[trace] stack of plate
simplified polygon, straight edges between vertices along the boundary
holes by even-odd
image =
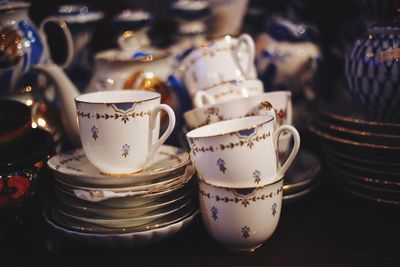
[[[317,157],[310,152],[301,148],[298,154],[292,164],[289,168],[285,175],[283,190],[283,199],[284,203],[290,203],[294,202],[310,193],[314,189],[318,186],[318,175],[321,169],[321,164]]]
[[[127,176],[109,176],[103,174],[89,162],[82,149],[74,150],[56,155],[48,161],[48,166],[53,170],[56,183],[53,202],[44,212],[45,220],[57,230],[73,238],[92,244],[141,246],[151,243],[170,236],[186,226],[193,218],[198,211],[193,201],[194,184],[192,178],[195,171],[190,162],[189,155],[182,150],[171,146],[163,145],[156,153],[150,163],[143,171]]]
[[[327,165],[336,179],[335,180],[343,189],[352,194],[360,197],[379,202],[400,205],[400,124],[379,122],[367,119],[362,114],[356,107],[349,105],[345,106],[324,104],[319,109],[319,113],[315,120],[311,129],[322,141],[322,145],[326,160]]]

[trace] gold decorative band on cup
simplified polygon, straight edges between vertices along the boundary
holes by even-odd
[[[240,76],[239,76],[235,79],[230,80],[226,81],[220,81],[206,87],[201,89],[201,91],[206,91],[218,86],[225,85],[229,86],[227,85],[241,86],[243,82],[248,81],[260,81],[258,80],[250,77],[246,77],[242,75]],[[253,90],[255,90],[254,88]]]
[[[112,177],[124,177],[131,176],[138,173],[143,171],[144,169],[145,168],[141,168],[137,170],[132,172],[126,173],[109,173],[101,171],[100,172],[101,174]]]

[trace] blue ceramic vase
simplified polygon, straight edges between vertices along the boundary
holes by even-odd
[[[394,23],[377,25],[369,28],[366,34],[361,38],[355,41],[352,47],[346,56],[345,65],[345,74],[347,81],[348,87],[354,99],[365,107],[371,117],[382,121],[393,122],[400,122],[400,24],[395,24]]]

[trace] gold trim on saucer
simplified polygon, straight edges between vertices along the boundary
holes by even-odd
[[[127,173],[109,173],[101,171],[99,172],[102,174],[108,176],[117,177],[121,177],[121,176],[123,177],[130,176],[134,174],[136,174],[143,171],[144,169],[143,167],[135,171]]]
[[[319,130],[315,127],[314,126],[310,126],[310,131],[322,138],[335,142],[343,144],[346,144],[360,147],[369,148],[375,148],[389,150],[399,150],[400,152],[400,147],[394,146],[380,145],[376,145],[374,144],[357,142],[346,139],[333,136],[329,134],[327,134]]]

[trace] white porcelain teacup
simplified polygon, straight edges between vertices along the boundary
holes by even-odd
[[[83,94],[75,98],[77,110],[81,142],[86,155],[90,162],[102,172],[107,174],[118,175],[123,175],[139,171],[142,169],[151,158],[156,150],[164,143],[171,133],[175,125],[175,115],[172,109],[168,105],[160,104],[161,95],[157,93],[153,92],[135,90],[131,91],[119,90],[114,91],[103,91],[92,93]],[[159,114],[160,110],[164,110],[168,115],[169,119],[169,123],[167,128],[161,137],[159,137],[160,125],[160,118]]]
[[[263,94],[264,88],[263,84],[260,80],[254,79],[256,80],[239,80],[224,82],[216,86],[204,90],[200,90],[196,92],[193,99],[193,103],[195,107],[203,107],[207,105],[221,103],[229,100]]]
[[[218,122],[195,129],[186,134],[190,149],[191,158],[194,164],[200,178],[214,185],[236,188],[251,187],[259,186],[273,182],[278,177],[283,176],[297,154],[300,144],[300,138],[296,129],[289,125],[284,125],[274,130],[274,117],[265,115],[263,116],[254,116]],[[294,142],[292,149],[285,163],[281,167],[277,157],[277,149],[280,134],[287,130],[292,134]]]
[[[199,197],[200,209],[204,225],[211,236],[224,247],[231,250],[240,251],[253,251],[264,243],[274,232],[277,227],[280,216],[282,203],[283,177],[279,177],[275,182],[261,187],[257,187],[237,189],[226,187],[220,187],[205,183],[204,181],[199,181]]]
[[[186,125],[189,129],[194,129],[208,124],[231,119],[257,115],[274,115],[275,113],[280,116],[276,120],[278,126],[285,124],[292,124],[292,112],[291,91],[278,91],[276,92],[270,92],[238,99],[231,100],[220,103],[209,105],[199,108],[195,108],[184,113],[184,117]],[[269,112],[269,104],[271,104],[275,112]]]
[[[208,42],[201,46],[196,48],[187,55],[183,60],[179,68],[183,82],[192,97],[196,91],[215,86],[223,82],[248,78],[254,75],[254,59],[255,47],[253,39],[247,34],[242,34],[237,40],[230,36],[225,37],[217,40]]]

